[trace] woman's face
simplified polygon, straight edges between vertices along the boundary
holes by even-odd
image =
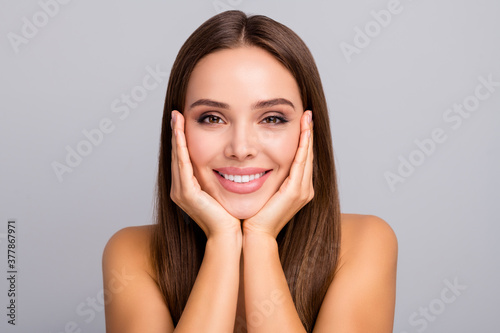
[[[269,53],[258,47],[241,47],[234,49],[228,49],[209,54],[197,63],[188,83],[184,113],[186,138],[194,173],[202,189],[212,196],[233,216],[240,219],[245,219],[255,215],[278,190],[288,174],[298,146],[300,131],[300,119],[304,111],[297,83],[289,71]]]

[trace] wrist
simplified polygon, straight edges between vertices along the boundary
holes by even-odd
[[[247,227],[248,228],[243,228],[243,233],[242,231],[243,239],[260,240],[268,240],[274,242],[276,242],[276,237],[272,232],[265,230],[255,228],[251,228]]]
[[[276,239],[277,235],[273,230],[268,230],[259,226],[254,225],[249,221],[247,220],[243,222],[242,229],[242,233],[244,237],[248,237],[267,238]]]
[[[242,248],[244,252],[252,251],[256,251],[266,253],[269,251],[274,251],[278,249],[278,244],[276,238],[272,234],[258,230],[247,230],[243,233]]]
[[[207,245],[210,243],[215,245],[219,245],[231,247],[241,247],[242,241],[242,234],[241,229],[237,230],[227,230],[216,232],[211,233],[207,235]]]

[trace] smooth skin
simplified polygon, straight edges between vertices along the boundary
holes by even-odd
[[[106,300],[106,327],[108,333],[159,332],[305,332],[297,313],[279,259],[276,236],[291,217],[313,198],[312,175],[312,154],[313,124],[311,111],[302,111],[297,104],[298,145],[288,171],[280,167],[286,159],[275,160],[260,147],[258,142],[234,141],[224,149],[225,158],[235,167],[239,161],[241,166],[257,166],[246,162],[256,160],[281,171],[268,178],[269,185],[278,184],[278,188],[272,191],[272,186],[262,189],[266,202],[257,209],[249,204],[242,212],[233,207],[231,193],[217,192],[216,183],[210,183],[210,173],[192,161],[187,137],[196,133],[189,129],[190,115],[173,111],[172,162],[172,200],[191,216],[207,236],[207,245],[200,270],[178,325],[174,328],[169,311],[161,296],[153,269],[150,264],[149,242],[155,226],[128,227],[119,231],[107,243],[103,256],[103,275]],[[397,251],[397,241],[394,233],[387,223],[378,217],[367,215],[342,214],[341,226],[342,230],[340,260],[335,277],[329,288],[320,310],[313,332],[355,333],[359,332],[392,333],[395,302]],[[281,65],[263,50],[254,47],[226,50],[208,56],[215,62],[233,59],[235,64],[262,66],[277,76]],[[253,110],[248,106],[246,115],[263,115],[253,118],[248,116],[245,128],[230,115],[236,102],[226,101],[229,109],[217,109],[219,116],[213,129],[221,131],[236,127],[251,131],[286,131],[287,127],[270,127],[266,117],[268,110]],[[253,84],[246,81],[226,82],[232,77],[225,77],[225,84]],[[253,105],[262,98],[250,96],[246,104]],[[238,88],[252,88],[245,91],[258,91],[255,85]],[[272,80],[260,78],[259,86]],[[287,99],[294,100],[296,91],[286,89],[293,92]],[[212,166],[211,158],[202,163]],[[286,75],[276,80],[286,82]],[[273,132],[277,136],[286,134]]]

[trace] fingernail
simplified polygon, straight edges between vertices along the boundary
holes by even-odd
[[[308,115],[308,123],[310,124],[312,120],[312,115],[310,112]]]

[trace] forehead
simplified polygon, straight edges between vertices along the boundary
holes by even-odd
[[[286,98],[292,100],[295,105],[302,106],[299,89],[296,80],[288,70],[275,58],[269,53],[261,48],[245,46],[233,49],[225,49],[207,55],[198,62],[191,75],[186,94],[186,106],[198,99],[207,98],[231,104],[253,103],[257,100],[264,100],[276,98]]]

